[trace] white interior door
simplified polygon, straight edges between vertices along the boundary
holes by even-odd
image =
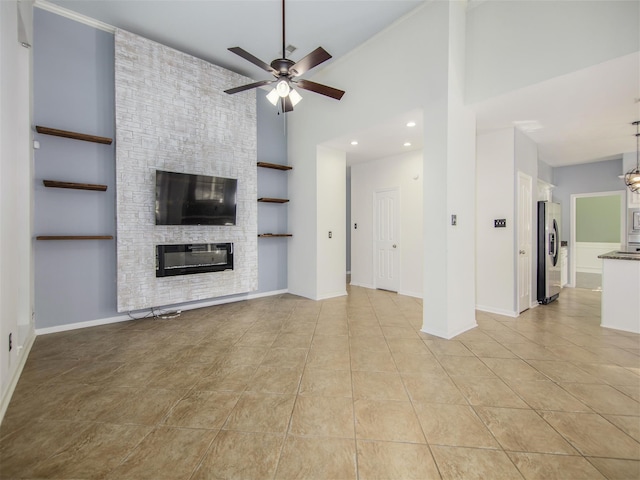
[[[518,313],[522,312],[530,307],[531,299],[531,283],[532,275],[531,270],[532,228],[533,217],[532,212],[532,178],[522,172],[518,172],[518,201],[517,210],[518,214],[517,225],[518,258],[517,263],[518,299]]]
[[[398,217],[399,213],[398,202],[398,189],[389,189],[376,192],[374,202],[374,279],[376,288],[397,292],[399,288],[399,258]]]

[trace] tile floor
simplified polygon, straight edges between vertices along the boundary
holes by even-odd
[[[318,302],[285,295],[189,311],[172,320],[140,320],[38,337],[0,429],[0,478],[113,479],[472,479],[640,479],[640,336],[599,327],[600,293],[566,288],[557,302],[527,311],[517,319],[477,312],[479,327],[448,341],[420,333],[422,318],[420,300],[390,293],[350,287],[350,296]]]
[[[575,288],[579,288],[595,290],[602,290],[602,274],[598,273],[594,273],[576,272]]]

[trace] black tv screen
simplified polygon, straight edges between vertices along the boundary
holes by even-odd
[[[156,200],[155,209],[156,225],[236,225],[236,205],[237,179],[180,173],[156,170]]]

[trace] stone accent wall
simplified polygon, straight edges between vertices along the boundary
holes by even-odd
[[[257,262],[257,147],[255,90],[233,95],[224,94],[224,89],[251,82],[248,78],[130,33],[119,30],[115,35],[117,238],[117,292],[119,312],[169,305],[253,291],[258,287]],[[155,169],[238,179],[237,226],[155,226]],[[234,242],[234,270],[230,271],[162,278],[155,278],[155,244],[211,243]]]

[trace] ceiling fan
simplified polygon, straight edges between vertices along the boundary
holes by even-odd
[[[232,94],[275,83],[275,88],[266,96],[275,106],[280,100],[282,111],[286,113],[293,110],[294,105],[298,103],[302,98],[292,87],[296,87],[340,100],[345,92],[335,88],[307,80],[296,78],[333,57],[327,51],[319,47],[297,62],[285,58],[285,1],[282,0],[282,58],[275,59],[269,65],[240,47],[234,47],[227,49],[271,74],[276,78],[269,80],[264,80],[226,90],[225,93]]]

